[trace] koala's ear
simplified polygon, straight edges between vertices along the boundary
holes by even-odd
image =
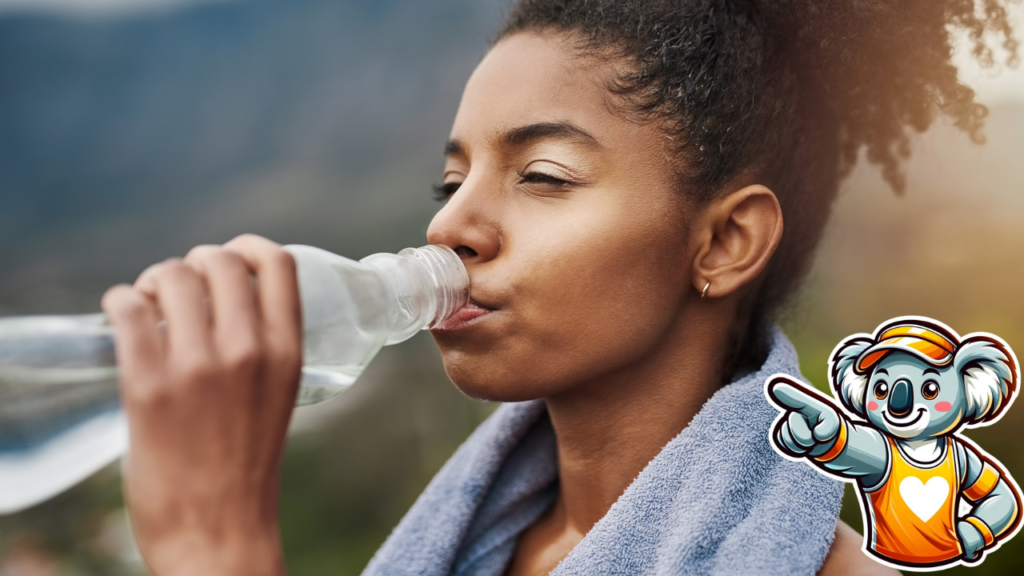
[[[954,366],[964,388],[966,405],[964,419],[967,424],[977,424],[995,419],[1008,404],[1017,390],[1017,372],[1012,353],[1002,342],[983,336],[972,336],[963,341],[954,358]]]
[[[864,405],[868,375],[857,374],[854,369],[856,360],[862,352],[871,346],[874,342],[871,338],[862,336],[846,338],[835,348],[829,361],[831,383],[836,395],[847,409],[862,417],[866,416]]]

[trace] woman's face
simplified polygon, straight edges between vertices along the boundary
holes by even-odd
[[[689,279],[692,257],[687,246],[682,195],[670,166],[665,139],[656,125],[631,122],[616,111],[616,102],[605,86],[612,67],[596,58],[581,58],[560,34],[520,33],[499,41],[482,61],[467,84],[450,136],[443,181],[447,191],[455,190],[429,226],[428,241],[458,249],[471,277],[471,297],[483,310],[471,306],[432,333],[442,353],[447,373],[466,395],[483,399],[517,401],[554,395],[636,363],[652,352],[677,318],[684,302],[695,295]]]

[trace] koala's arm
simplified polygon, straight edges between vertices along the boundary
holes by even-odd
[[[965,554],[968,558],[976,557],[981,550],[992,546],[1015,526],[1021,516],[1021,497],[1015,484],[993,464],[980,456],[976,451],[969,446],[958,442],[963,453],[957,455],[963,466],[962,496],[968,500],[974,507],[973,511],[958,522],[958,532],[964,542]]]
[[[825,450],[819,449],[810,454],[817,465],[837,475],[847,478],[858,479],[863,486],[874,486],[883,481],[888,468],[889,450],[885,437],[873,427],[853,422],[839,414],[845,428],[845,444],[837,450],[836,444],[844,442],[844,434],[840,433],[834,442]],[[830,451],[835,455],[830,459],[822,459],[822,455],[827,456]]]
[[[779,374],[768,381],[766,390],[769,400],[784,411],[773,430],[772,439],[777,447],[790,456],[807,458],[817,466],[837,476],[858,480],[864,485],[874,485],[884,478],[887,470],[889,454],[887,442],[880,432],[866,425],[850,421],[830,400],[811,388],[786,375]]]

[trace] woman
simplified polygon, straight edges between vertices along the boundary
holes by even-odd
[[[427,241],[456,249],[470,273],[472,303],[433,333],[452,381],[473,398],[509,402],[449,462],[371,563],[368,573],[544,574],[559,566],[560,573],[887,572],[860,553],[859,536],[836,520],[840,486],[767,451],[766,405],[757,392],[767,369],[797,369],[785,337],[770,328],[770,318],[806,270],[838,186],[862,147],[897,191],[903,186],[898,162],[908,154],[907,128],[922,131],[941,113],[977,140],[984,112],[950,62],[950,27],[970,30],[979,58],[992,58],[980,39],[986,31],[1000,34],[1011,53],[1016,49],[1001,4],[986,0],[980,17],[972,1],[867,2],[523,0],[514,7],[500,36],[469,81],[451,132],[440,194],[447,202],[430,224]],[[131,453],[126,465],[126,492],[140,549],[154,574],[284,574],[276,514],[279,463],[300,369],[300,318],[293,261],[278,245],[246,235],[219,247],[204,246],[144,271],[134,286],[112,287],[103,305],[117,327],[124,403],[131,426]]]

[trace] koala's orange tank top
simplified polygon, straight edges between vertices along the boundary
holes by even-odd
[[[901,563],[925,564],[940,563],[960,556],[962,551],[956,528],[956,517],[960,482],[952,438],[946,437],[945,456],[938,463],[926,468],[914,464],[904,457],[892,438],[886,437],[889,445],[891,469],[887,480],[877,489],[864,493],[870,504],[871,521],[873,525],[871,547],[877,554]]]

